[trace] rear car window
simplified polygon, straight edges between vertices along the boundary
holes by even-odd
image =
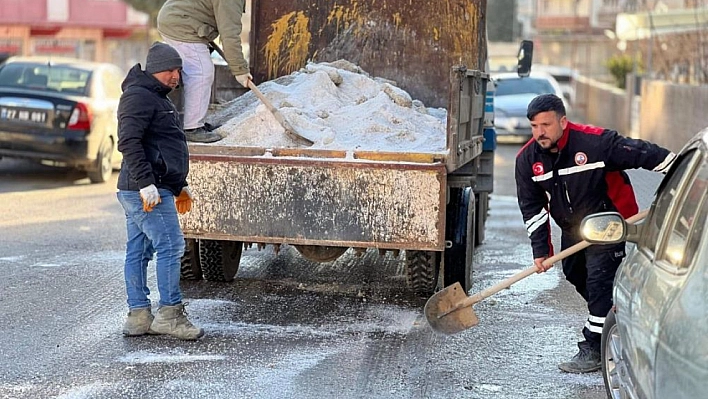
[[[567,75],[553,75],[554,79],[555,78],[558,83],[570,83],[572,80],[571,76]]]
[[[3,66],[0,70],[0,86],[6,86],[31,89],[48,90],[80,95],[86,95],[89,80],[91,76],[91,71],[76,68],[70,66],[21,63],[11,63]]]
[[[546,94],[555,92],[553,85],[547,79],[525,78],[520,78],[516,79],[503,79],[497,80],[495,95],[499,96],[530,93],[535,94]]]

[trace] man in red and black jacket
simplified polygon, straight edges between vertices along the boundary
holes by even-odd
[[[527,116],[531,123],[533,138],[517,154],[515,173],[518,201],[525,225],[532,244],[534,262],[540,273],[549,269],[541,263],[553,254],[549,214],[562,231],[561,244],[563,250],[580,241],[579,226],[584,217],[595,212],[616,211],[626,218],[638,213],[638,207],[630,180],[624,170],[642,168],[665,173],[675,156],[672,152],[649,142],[623,137],[615,131],[598,127],[575,124],[567,120],[565,108],[561,99],[553,94],[546,94],[534,98],[528,107]],[[612,306],[612,287],[617,268],[625,255],[625,243],[592,246],[562,260],[563,272],[587,303],[590,314],[582,330],[585,340],[579,343],[579,351],[570,361],[558,365],[561,370],[573,373],[591,372],[601,369],[600,352],[600,340],[605,318]]]

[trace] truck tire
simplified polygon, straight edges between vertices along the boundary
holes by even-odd
[[[210,281],[217,281],[228,282],[233,281],[234,277],[238,271],[243,245],[241,241],[215,240],[200,240],[199,245],[199,258],[202,274],[204,279]]]
[[[185,251],[181,259],[181,279],[190,280],[201,280],[203,276],[199,260],[199,242],[195,239],[185,239]]]
[[[319,246],[309,245],[295,245],[295,247],[300,254],[307,259],[314,262],[330,262],[337,259],[349,249],[346,247]]]
[[[486,221],[488,216],[489,206],[489,193],[484,192],[476,194],[475,209],[476,222],[475,223],[475,238],[474,242],[475,246],[479,246],[484,242],[485,236],[485,231]]]
[[[430,296],[435,292],[438,277],[440,261],[440,252],[430,251],[405,250],[405,255],[406,259],[405,261],[407,281],[408,286],[415,294],[423,296]]]
[[[475,214],[476,210],[474,194],[470,188],[450,188],[450,202],[447,207],[446,220],[446,240],[452,245],[444,250],[444,261],[443,286],[446,287],[456,282],[460,283],[465,292],[469,292],[472,287],[473,258],[475,239]]]

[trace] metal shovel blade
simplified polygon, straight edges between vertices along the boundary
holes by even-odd
[[[438,292],[428,299],[424,308],[424,313],[429,324],[435,331],[450,335],[457,333],[474,326],[480,322],[471,305],[467,306],[451,312],[458,304],[466,300],[468,297],[459,283],[455,283]]]

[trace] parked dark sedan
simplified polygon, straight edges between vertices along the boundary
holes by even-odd
[[[115,65],[104,63],[96,63],[79,60],[42,57],[12,57],[0,66],[0,157],[25,158],[56,166],[66,166],[86,171],[92,183],[106,182],[110,177],[114,167],[119,168],[121,157],[116,147],[117,139],[117,107],[121,92],[120,86],[124,76],[123,71]]]
[[[609,399],[637,398],[652,399],[692,399],[708,397],[708,129],[704,129],[685,146],[658,188],[655,200],[645,221],[635,225],[627,225],[617,213],[594,214],[587,217],[581,228],[584,239],[594,243],[614,243],[625,240],[637,244],[629,252],[618,270],[614,283],[613,297],[615,308],[610,311],[604,323],[601,348],[603,375]]]

